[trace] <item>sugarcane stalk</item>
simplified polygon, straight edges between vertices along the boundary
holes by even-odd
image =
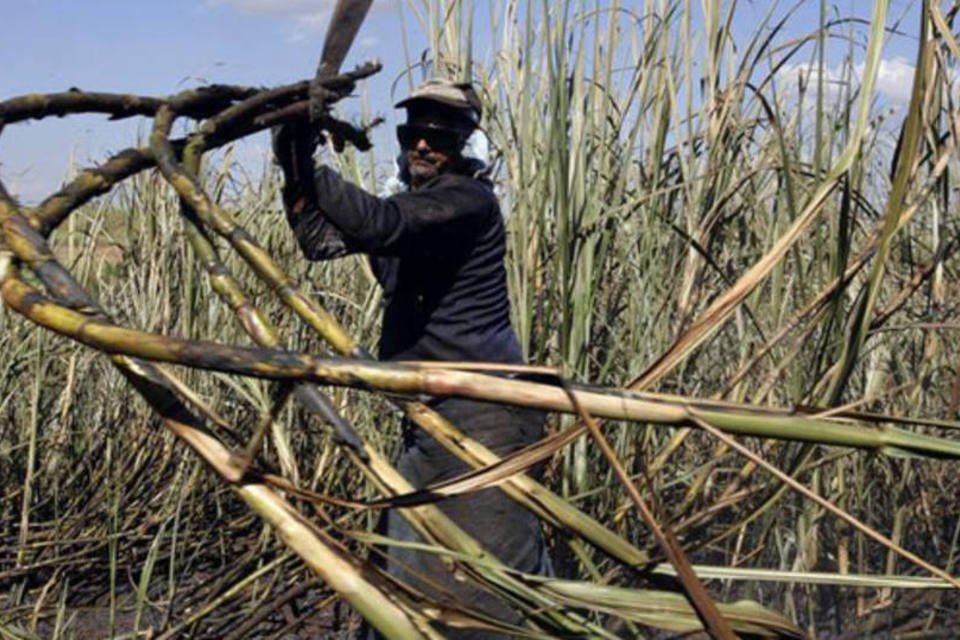
[[[177,112],[169,105],[164,105],[157,112],[151,137],[151,147],[159,169],[185,202],[194,210],[201,221],[227,240],[263,280],[268,283],[287,305],[296,310],[318,333],[329,335],[334,346],[341,352],[354,353],[359,346],[337,324],[333,318],[300,290],[256,240],[209,200],[197,180],[182,168],[167,137]]]
[[[482,583],[516,602],[533,608],[533,615],[544,623],[559,630],[580,635],[607,637],[607,633],[601,628],[583,621],[577,616],[557,609],[554,602],[538,591],[504,573],[502,566],[491,568],[467,566],[466,571]],[[487,557],[480,546],[449,520],[433,507],[418,507],[413,510],[419,517],[414,526],[428,539],[436,540],[445,546],[475,557]],[[4,231],[15,238],[14,245],[37,266],[58,265],[51,255],[43,253],[43,240],[20,215],[14,215],[4,221]],[[408,492],[412,489],[401,476],[374,453],[371,457],[374,466],[379,468],[377,475],[393,491]],[[99,325],[108,325],[108,321],[92,319],[72,310],[60,307],[54,312],[92,326]],[[4,285],[21,285],[28,290],[32,288],[17,277],[15,267],[9,264],[4,274]],[[242,469],[239,473],[229,460],[222,461],[223,475],[238,483],[244,477]],[[39,291],[26,291],[26,297],[43,304],[39,299],[46,299]],[[59,305],[49,302],[51,310]]]
[[[183,217],[187,239],[207,273],[213,289],[235,314],[244,330],[261,346],[267,348],[276,348],[281,345],[277,330],[265,315],[250,303],[237,281],[219,258],[214,247],[195,220],[195,213],[188,203],[183,202]],[[313,385],[300,383],[294,385],[293,392],[302,406],[330,424],[337,441],[352,448],[363,459],[367,459],[367,454],[362,441],[351,424],[337,412],[331,401]],[[206,136],[217,132],[217,125],[211,125],[202,133],[192,138],[184,150],[184,169],[195,175],[199,169]],[[252,440],[245,454],[248,465],[252,458],[255,443],[262,438],[270,423],[264,423]]]
[[[286,544],[303,558],[314,571],[349,602],[376,628],[391,638],[439,638],[412,606],[404,608],[395,602],[397,593],[375,570],[338,548],[334,541],[320,531],[268,487],[257,484],[235,484],[242,478],[234,473],[232,454],[215,438],[203,429],[201,421],[191,414],[164,382],[166,376],[154,364],[129,358],[122,354],[112,354],[113,362],[160,415],[168,428],[189,445],[216,471],[226,480],[249,506],[275,528]],[[0,183],[0,219],[3,223],[5,241],[12,240],[13,252],[0,246],[0,279],[4,283],[20,281],[14,253],[19,249],[39,269],[38,273],[56,277],[49,284],[53,289],[67,293],[72,303],[81,302],[88,313],[106,317],[96,304],[65,271],[58,273],[56,269],[62,269],[53,257],[44,253],[45,242],[38,247],[31,244],[31,234],[37,235],[17,210],[16,204]],[[10,228],[27,232],[26,238],[9,232]],[[82,315],[77,312],[61,307],[65,312]]]
[[[0,123],[6,125],[26,120],[80,113],[98,113],[109,115],[113,120],[136,116],[151,116],[166,102],[165,98],[98,92],[89,92],[72,89],[65,92],[49,94],[27,94],[0,102]],[[204,118],[219,112],[234,101],[255,95],[260,92],[254,88],[223,85],[212,85],[191,90],[183,94],[185,114],[195,118]]]
[[[465,566],[465,572],[490,589],[526,609],[529,616],[548,627],[563,633],[572,633],[586,637],[611,637],[602,628],[585,621],[578,615],[558,609],[555,602],[536,590],[504,573],[505,567],[500,565],[495,568]],[[78,287],[52,255],[44,239],[13,206],[9,205],[0,209],[4,232],[11,238],[11,246],[31,265],[47,275],[62,273],[62,278],[72,286]],[[423,506],[411,510],[413,527],[427,539],[475,557],[489,557],[481,546],[433,506]],[[32,290],[25,294],[30,299],[43,300],[53,314],[90,326],[115,326],[100,313],[98,318],[91,317],[90,301],[82,299],[84,313],[58,305],[20,279],[13,263],[9,261],[5,264],[3,285],[22,286]],[[384,489],[395,492],[409,492],[413,489],[386,461],[373,451],[367,450],[373,472],[369,475]],[[246,470],[238,465],[236,458],[232,458],[221,467],[222,475],[239,484],[246,476]],[[354,454],[359,465],[363,461]],[[123,357],[114,352],[114,357]],[[260,353],[271,353],[265,349]]]
[[[592,636],[596,634],[603,636],[607,634],[600,628],[589,624],[585,626],[570,614],[557,610],[553,604],[523,584],[515,583],[508,591],[519,591],[527,601],[538,602],[537,608],[545,612],[541,614],[533,613],[537,617],[543,618],[552,626],[567,633],[580,633],[587,632]],[[13,241],[24,255],[33,250],[32,262],[41,269],[58,264],[46,248],[44,239],[32,229],[30,224],[21,216],[9,213],[4,226],[15,237]],[[431,531],[441,531],[446,539],[446,543],[456,548],[462,547],[464,539],[468,539],[463,532],[454,526],[444,517],[440,524],[427,522]],[[6,280],[10,282],[22,282],[10,271]],[[493,583],[503,580],[501,571],[493,575]],[[59,308],[69,316],[74,313],[71,309]],[[428,530],[422,523],[419,528],[422,533]],[[475,546],[474,553],[482,553],[479,546]],[[429,511],[430,507],[422,507],[421,511]],[[436,516],[443,515],[437,510]]]
[[[507,380],[477,373],[405,364],[317,358],[306,354],[230,346],[213,342],[187,340],[121,327],[61,307],[22,280],[10,277],[2,286],[3,298],[11,308],[41,325],[108,353],[120,353],[153,361],[174,362],[203,369],[273,379],[299,380],[406,395],[422,394],[497,402],[573,414],[576,410],[562,388],[535,382]],[[890,427],[816,418],[747,406],[721,409],[712,402],[700,407],[688,400],[669,400],[663,395],[646,396],[626,391],[603,392],[593,388],[571,385],[571,390],[587,412],[605,418],[681,426],[695,424],[690,410],[729,433],[877,450],[895,454],[911,454],[950,458],[960,458],[960,443]],[[21,232],[32,231],[21,217]],[[4,223],[5,231],[16,223],[9,220]],[[8,233],[16,245],[20,240],[17,235]]]
[[[560,632],[577,634],[583,637],[614,638],[600,627],[588,622],[574,612],[557,609],[556,603],[543,593],[511,576],[503,565],[494,559],[474,540],[433,506],[429,505],[410,509],[416,514],[415,527],[426,538],[472,557],[487,558],[496,563],[494,567],[466,565],[463,570],[487,587],[528,610],[528,615]],[[43,318],[69,318],[68,322],[84,323],[84,315],[56,304],[20,278],[9,254],[0,268],[3,290],[22,292],[28,298],[27,306],[39,305],[46,308],[37,317],[28,312],[27,316],[45,327]],[[383,488],[402,493],[413,491],[413,487],[375,451],[368,449],[371,465]],[[229,455],[211,458],[226,479],[244,487],[245,470],[237,468],[235,456]],[[168,410],[172,399],[166,397],[163,403],[151,403],[158,410]],[[106,322],[87,318],[86,322],[91,325],[106,325]],[[206,439],[191,432],[195,442],[206,443]],[[357,610],[366,617],[365,603],[364,599]],[[117,357],[129,357],[110,349],[103,349]],[[140,378],[131,378],[131,382],[140,390]],[[256,509],[264,507],[254,499],[251,505]],[[275,509],[263,517],[273,517],[277,513]],[[143,373],[143,366],[135,368],[135,373]],[[363,596],[347,593],[344,598],[357,597]],[[55,320],[54,325],[62,326]]]
[[[304,81],[269,90],[256,90],[240,87],[217,87],[186,91],[175,96],[179,114],[197,118],[212,116],[200,127],[211,127],[217,130],[216,135],[204,137],[204,150],[216,148],[290,118],[304,117],[308,110],[308,81]],[[19,121],[80,113],[96,113],[117,114],[123,117],[137,115],[152,116],[168,99],[127,95],[71,91],[61,94],[33,94],[14,98],[0,103],[0,126]],[[98,195],[105,193],[117,183],[155,164],[149,149],[130,148],[117,153],[101,166],[82,171],[67,185],[41,203],[31,217],[37,219],[35,226],[47,235],[67,217],[71,211]],[[361,65],[355,69],[327,79],[322,86],[329,92],[328,100],[333,103],[350,94],[356,82],[378,72],[382,65],[374,62]],[[350,141],[359,148],[369,148],[370,144],[365,132],[328,116],[321,121],[322,126],[335,130],[342,139]],[[177,153],[185,142],[178,140],[171,143]]]
[[[89,92],[74,88],[64,92],[44,94],[28,94],[0,101],[0,125],[7,125],[30,119],[40,119],[53,116],[58,117],[81,113],[99,113],[118,119],[136,116],[154,116],[161,106],[173,102],[179,114],[195,119],[216,117],[235,119],[237,112],[223,113],[240,104],[247,103],[247,107],[238,108],[242,115],[255,117],[271,111],[271,105],[279,107],[296,100],[306,100],[310,82],[304,81],[267,90],[233,85],[211,85],[183,91],[171,97],[160,97],[102,92]],[[382,69],[379,62],[368,62],[352,70],[324,79],[321,86],[329,102],[335,102],[349,95],[357,81],[369,77]]]
[[[705,629],[715,640],[734,640],[735,636],[729,623],[719,611],[715,603],[694,571],[675,534],[663,514],[659,514],[663,521],[661,525],[646,503],[610,444],[606,439],[593,417],[580,404],[576,395],[568,386],[565,390],[571,403],[627,493],[650,530],[661,550],[675,569],[688,598],[702,621]]]

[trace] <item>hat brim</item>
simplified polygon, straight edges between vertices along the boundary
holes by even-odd
[[[410,108],[411,106],[422,105],[433,103],[442,105],[456,109],[470,115],[467,117],[476,123],[477,117],[476,108],[464,101],[442,97],[413,96],[404,99],[395,104],[395,108]]]
[[[471,132],[479,126],[477,113],[471,109],[451,105],[449,102],[437,100],[431,97],[416,96],[402,101],[407,110],[407,123],[436,128],[448,128],[466,132]]]

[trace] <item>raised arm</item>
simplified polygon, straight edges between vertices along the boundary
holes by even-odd
[[[418,190],[380,198],[345,180],[334,170],[321,165],[314,173],[314,190],[321,215],[334,225],[350,248],[375,255],[396,256],[421,253],[442,253],[457,250],[472,239],[486,217],[495,214],[496,201],[489,186],[475,179],[455,174],[444,174]]]
[[[277,128],[273,132],[273,147],[274,155],[283,175],[282,198],[287,220],[305,257],[310,260],[323,260],[336,258],[356,252],[358,248],[352,247],[340,231],[327,220],[318,205],[313,177],[314,165],[312,156],[314,148],[313,135],[306,123],[291,123]]]

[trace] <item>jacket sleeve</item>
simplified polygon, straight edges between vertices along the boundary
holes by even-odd
[[[359,251],[325,216],[323,212],[318,206],[313,183],[287,179],[281,192],[287,220],[304,255],[309,260],[328,260],[348,255]]]
[[[321,215],[339,230],[346,247],[375,255],[394,256],[413,254],[454,252],[474,235],[474,231],[491,209],[492,192],[477,181],[467,177],[450,174],[438,177],[428,186],[416,191],[401,193],[382,199],[345,180],[329,167],[321,166],[315,171],[315,193]]]

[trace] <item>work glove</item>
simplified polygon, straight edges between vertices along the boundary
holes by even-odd
[[[313,155],[318,141],[313,129],[307,120],[299,119],[276,126],[271,131],[273,152],[275,161],[281,168],[287,181],[296,183],[312,179],[313,165]]]
[[[340,153],[345,147],[344,139],[338,131],[339,122],[331,117],[331,104],[339,98],[322,85],[326,74],[319,70],[317,76],[310,81],[308,94],[309,98],[309,108],[308,113],[311,126],[318,144],[323,145],[329,141],[335,152]]]

